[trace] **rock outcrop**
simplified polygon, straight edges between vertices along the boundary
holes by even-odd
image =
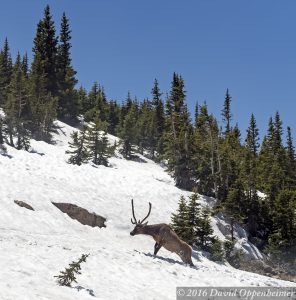
[[[71,218],[76,220],[81,223],[81,224],[86,225],[93,227],[101,227],[99,228],[106,227],[105,223],[106,219],[106,218],[103,217],[95,213],[91,213],[85,209],[73,204],[69,203],[60,203],[52,202],[53,206],[54,205],[64,213],[65,213]]]

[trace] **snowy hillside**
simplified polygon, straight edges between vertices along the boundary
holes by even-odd
[[[146,216],[149,201],[153,204],[149,224],[170,222],[171,213],[175,211],[181,194],[190,194],[176,188],[172,179],[160,166],[146,159],[146,163],[127,161],[116,157],[110,160],[112,167],[86,165],[78,166],[67,164],[65,151],[68,147],[69,134],[75,129],[59,122],[60,127],[59,134],[55,135],[56,145],[50,145],[43,142],[31,141],[35,154],[8,148],[8,156],[0,156],[0,293],[0,300],[30,300],[53,299],[57,300],[90,299],[175,299],[175,286],[291,286],[295,284],[237,270],[208,260],[199,253],[194,253],[193,261],[197,268],[191,268],[183,265],[177,256],[163,249],[160,250],[157,257],[152,257],[154,242],[150,236],[129,236],[133,227],[130,222],[131,214],[130,200],[134,198],[136,214],[139,218]],[[106,228],[100,229],[82,225],[57,209],[51,202],[67,202],[78,205],[107,218]],[[72,288],[58,286],[54,277],[70,263],[80,257],[82,253],[91,254],[82,267],[82,274],[77,277],[78,283]],[[221,231],[223,220],[212,219],[216,234],[223,238]],[[35,211],[27,210],[16,205],[13,200],[22,200],[34,207]],[[243,246],[250,247],[241,231],[240,240]],[[113,142],[116,137],[109,137]],[[206,206],[206,198],[202,204]]]

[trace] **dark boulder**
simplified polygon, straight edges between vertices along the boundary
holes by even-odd
[[[81,224],[86,225],[93,227],[101,227],[99,228],[106,227],[105,223],[106,219],[106,218],[103,217],[95,213],[91,213],[89,212],[85,209],[73,204],[67,203],[58,203],[52,202],[53,206],[54,205],[64,213],[65,213],[71,218],[76,220],[81,223]]]
[[[16,200],[14,200],[14,203],[21,207],[34,211],[33,207],[26,203],[22,201]]]

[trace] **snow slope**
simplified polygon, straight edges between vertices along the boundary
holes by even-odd
[[[209,261],[199,253],[194,253],[195,269],[183,265],[178,256],[161,248],[157,257],[152,257],[154,242],[149,236],[129,236],[133,227],[130,222],[131,214],[130,199],[134,199],[137,218],[142,218],[147,214],[149,200],[153,206],[149,220],[150,224],[170,221],[171,213],[175,211],[181,194],[190,195],[176,188],[172,179],[160,166],[146,159],[146,163],[127,161],[118,157],[110,159],[112,167],[108,168],[101,166],[95,167],[90,164],[81,166],[70,165],[66,163],[69,134],[75,129],[60,122],[61,130],[55,135],[56,145],[50,145],[43,142],[31,141],[36,153],[21,152],[7,146],[9,156],[0,156],[0,300],[18,300],[53,299],[57,300],[90,299],[175,299],[175,287],[180,286],[291,286],[295,284],[237,270],[227,266]],[[107,228],[101,229],[84,226],[61,212],[51,202],[71,202],[107,218]],[[80,257],[82,253],[90,253],[89,259],[82,266],[82,274],[77,277],[78,283],[71,288],[58,286],[54,277],[70,263]],[[22,200],[33,206],[35,211],[26,210],[14,204],[12,200]],[[115,137],[110,136],[110,141],[116,141]],[[221,233],[216,225],[216,234]],[[214,225],[221,221],[213,220]],[[204,198],[203,205],[207,204]]]

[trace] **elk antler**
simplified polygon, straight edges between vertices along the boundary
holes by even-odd
[[[151,212],[152,205],[149,201],[149,211],[147,215],[140,223],[142,224],[149,216]]]
[[[131,217],[131,223],[134,224],[142,224],[149,216],[151,212],[152,205],[149,201],[149,211],[147,215],[144,219],[137,221],[136,217],[135,216],[134,209],[133,198],[131,201],[132,206],[132,210],[133,220]]]
[[[131,218],[131,223],[133,224],[137,224],[137,221],[135,216],[134,209],[133,199],[131,200],[132,208],[132,213],[134,220],[134,222]]]

